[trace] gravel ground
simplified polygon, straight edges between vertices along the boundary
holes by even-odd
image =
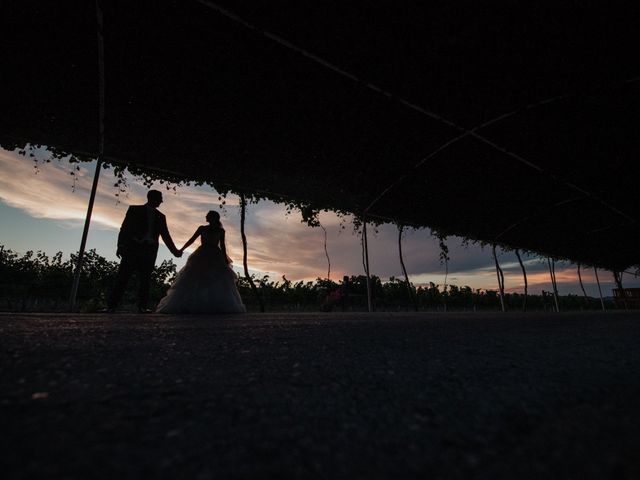
[[[379,314],[251,314],[240,316],[208,316],[0,314],[0,471],[5,479],[50,478],[191,478],[202,480],[213,478],[332,478],[640,479],[640,313],[525,314]]]

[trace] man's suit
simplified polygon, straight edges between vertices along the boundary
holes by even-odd
[[[161,235],[164,242],[171,251],[175,254],[177,250],[171,238],[167,227],[165,215],[149,205],[130,206],[123,221],[118,238],[118,255],[122,257],[115,285],[108,302],[108,308],[115,309],[123,295],[129,280],[135,270],[139,275],[139,290],[138,307],[145,310],[148,304],[150,279],[154,267],[158,249],[158,239]]]

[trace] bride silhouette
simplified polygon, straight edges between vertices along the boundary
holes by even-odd
[[[179,271],[173,284],[157,306],[156,313],[240,313],[246,311],[236,286],[236,275],[229,265],[231,261],[226,252],[225,239],[225,231],[221,225],[219,212],[209,211],[206,216],[208,224],[200,226],[193,235],[179,251],[182,252],[200,237],[201,245],[189,257],[185,266]]]

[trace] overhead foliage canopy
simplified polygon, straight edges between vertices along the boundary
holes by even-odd
[[[306,213],[329,207],[372,219],[433,228],[439,232],[620,270],[640,263],[637,179],[629,171],[640,150],[640,65],[629,52],[640,43],[637,11],[569,2],[551,4],[500,2],[392,2],[206,1],[131,2],[117,0],[104,2],[105,82],[106,86],[105,159],[153,178],[207,182],[222,192],[233,191],[299,204]],[[97,155],[98,81],[95,9],[93,2],[23,2],[14,2],[1,16],[10,23],[2,46],[3,82],[0,94],[4,112],[0,121],[0,143],[6,148],[22,147],[28,143],[45,144],[60,152],[74,152],[81,158]]]

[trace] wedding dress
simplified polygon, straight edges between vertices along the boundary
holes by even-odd
[[[226,255],[220,247],[224,231],[220,228],[200,227],[201,245],[190,255],[184,267],[179,271],[173,284],[157,306],[156,313],[240,313],[246,311],[236,286],[236,275],[229,265]]]

